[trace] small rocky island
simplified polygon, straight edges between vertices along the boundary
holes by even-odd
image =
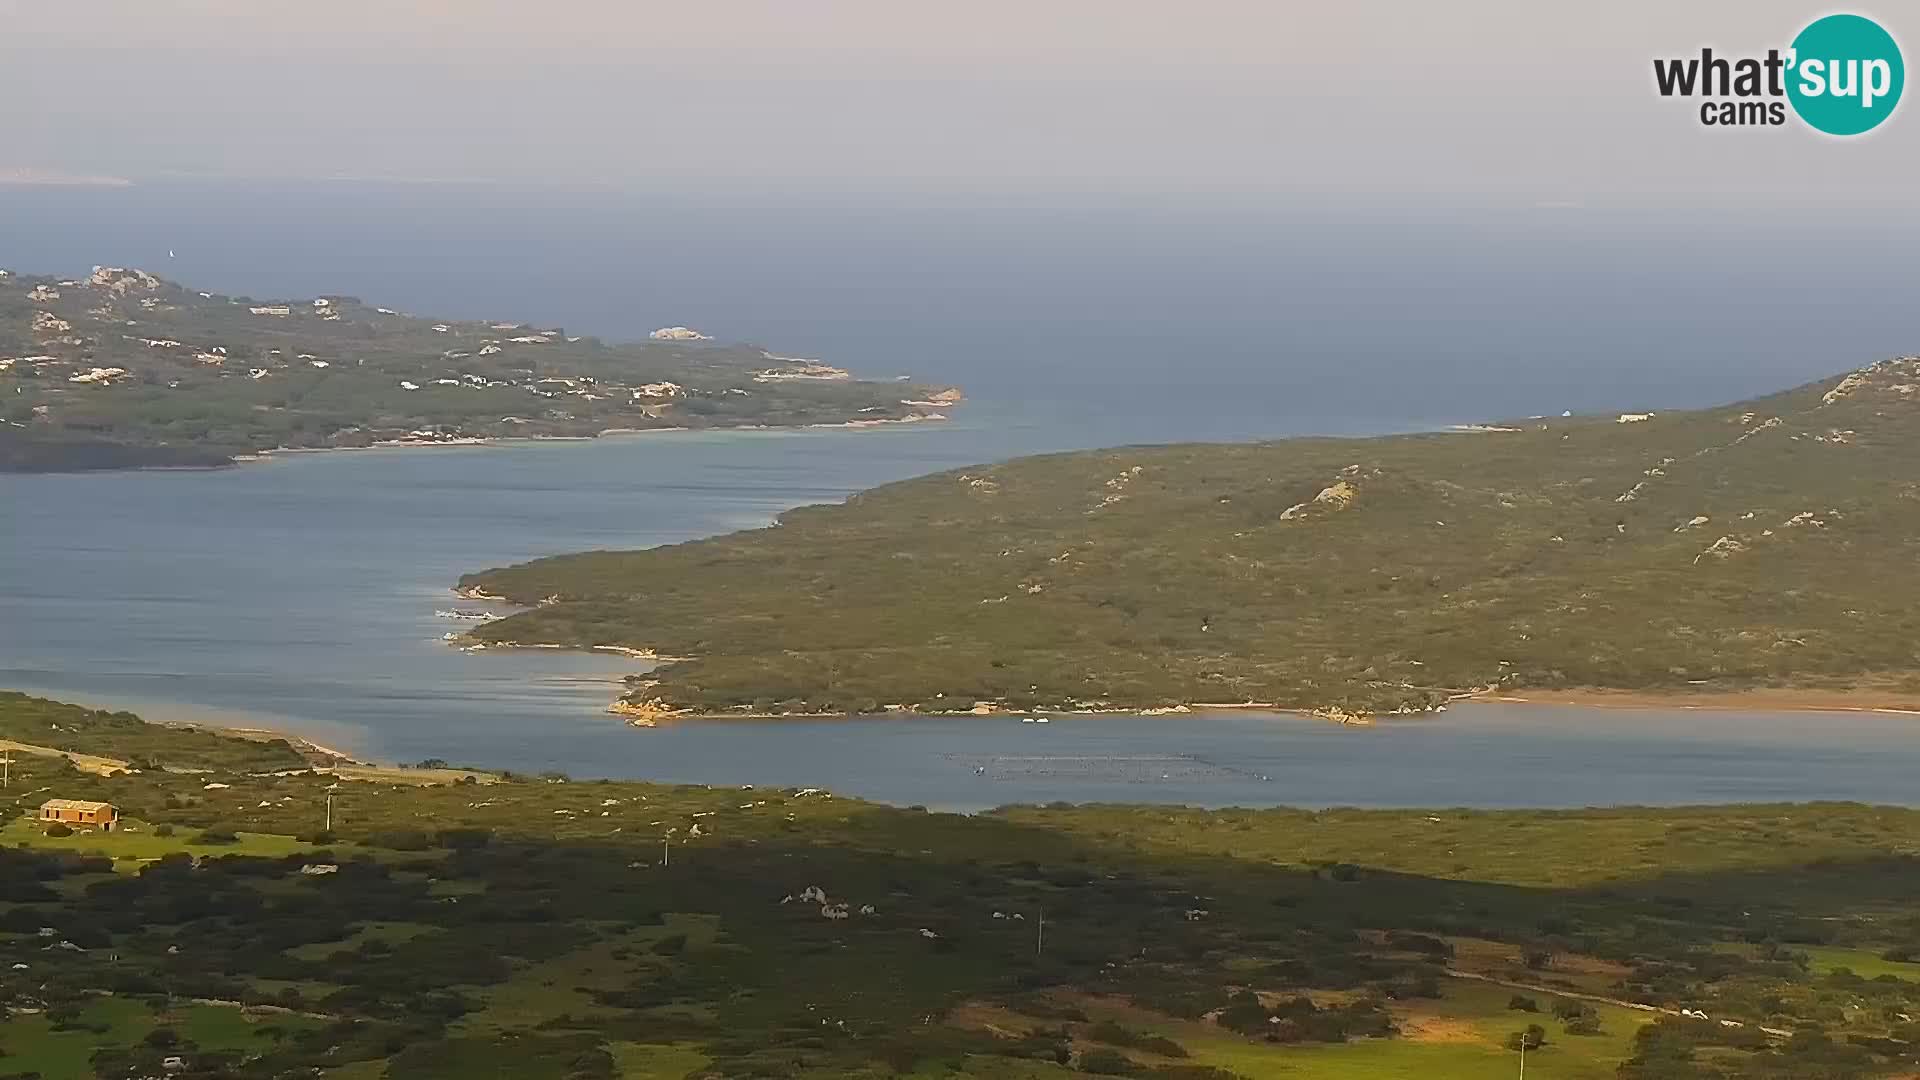
[[[0,471],[223,465],[242,455],[274,450],[464,443],[511,437],[584,438],[615,431],[752,426],[856,425],[940,419],[961,397],[956,389],[893,380],[869,382],[821,361],[784,358],[754,346],[716,342],[703,331],[668,326],[642,342],[616,343],[517,321],[435,320],[337,295],[267,300],[199,291],[138,269],[98,267],[81,279],[0,271]]]

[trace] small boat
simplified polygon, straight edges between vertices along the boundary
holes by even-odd
[[[1038,722],[1034,717],[1022,717],[1021,720],[1022,723],[1030,724]]]
[[[1050,722],[1049,718],[1043,716],[1034,718],[1032,722],[1040,724],[1046,724]]]

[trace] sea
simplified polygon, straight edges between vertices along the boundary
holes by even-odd
[[[97,264],[142,267],[205,289],[263,298],[342,293],[429,316],[514,318],[619,339],[677,323],[886,379],[900,374],[962,386],[969,399],[944,422],[863,429],[657,433],[578,441],[289,454],[227,470],[0,476],[0,686],[173,720],[281,728],[370,759],[723,785],[807,787],[952,811],[1061,800],[1237,805],[1562,806],[1836,799],[1915,804],[1920,716],[1468,705],[1431,717],[1355,730],[1288,715],[1236,713],[1169,717],[951,718],[690,722],[641,731],[604,712],[623,678],[646,665],[617,655],[540,650],[464,653],[442,642],[459,574],[545,554],[672,543],[769,523],[780,511],[926,472],[1025,454],[1124,444],[1379,434],[1530,415],[1671,408],[1734,401],[1915,349],[1913,223],[1829,210],[1782,212],[1236,201],[653,194],[351,183],[219,185],[184,181],[119,188],[0,188],[0,268],[76,275]]]

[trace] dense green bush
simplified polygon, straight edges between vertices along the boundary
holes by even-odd
[[[1163,1036],[1135,1031],[1112,1021],[1102,1021],[1089,1026],[1084,1033],[1086,1038],[1109,1045],[1144,1051],[1168,1057],[1182,1058],[1188,1056],[1187,1050],[1177,1042]]]
[[[384,848],[399,851],[425,851],[435,846],[433,836],[424,831],[415,829],[391,829],[371,832],[360,842],[363,846]]]
[[[483,828],[458,827],[442,829],[437,832],[435,839],[439,847],[457,850],[471,850],[485,847],[492,842],[493,835],[491,830]]]
[[[1509,1035],[1505,1044],[1509,1050],[1534,1050],[1546,1045],[1546,1029],[1538,1024],[1530,1024],[1522,1031],[1515,1032]]]
[[[1081,1053],[1078,1065],[1080,1071],[1096,1075],[1111,1075],[1120,1076],[1131,1075],[1139,1071],[1139,1066],[1129,1058],[1117,1051],[1101,1048],[1092,1048]]]

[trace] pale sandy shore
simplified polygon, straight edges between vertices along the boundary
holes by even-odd
[[[378,441],[366,446],[316,447],[278,447],[235,454],[234,462],[266,461],[279,456],[303,454],[324,454],[361,451],[428,448],[451,449],[562,442],[588,442],[604,439],[691,432],[800,431],[819,429],[869,429],[947,421],[946,414],[912,414],[906,417],[869,419],[794,425],[739,424],[696,428],[682,426],[667,426],[655,428],[611,428],[589,435],[550,435],[486,437],[477,436],[448,439],[399,439]],[[189,466],[188,468],[216,468],[220,466]]]
[[[469,777],[480,783],[492,783],[498,778],[489,770],[450,768],[418,768],[365,760],[288,731],[262,727],[237,727],[179,721],[177,725],[262,741],[285,740],[298,752],[308,758],[315,770],[330,773],[339,779],[417,785],[450,784]]]
[[[1920,716],[1920,693],[1873,686],[1850,688],[1760,688],[1744,690],[1632,691],[1594,688],[1530,691],[1461,691],[1450,696],[1449,704],[1526,705],[1556,705],[1600,709],[1664,709],[1762,712],[1849,712]],[[1429,710],[1350,715],[1339,709],[1315,708],[1264,701],[1193,702],[1170,706],[1137,708],[1107,706],[1019,710],[999,706],[947,713],[924,713],[894,705],[879,714],[902,718],[975,716],[979,717],[1137,715],[1193,715],[1211,712],[1265,712],[1365,726],[1378,722],[1416,721],[1433,713]],[[607,712],[627,717],[629,725],[643,727],[677,721],[824,719],[843,717],[845,713],[778,713],[747,709],[699,710],[663,710],[629,702],[623,695],[610,703]],[[611,645],[577,646],[548,643],[502,642],[478,646],[457,639],[450,644],[481,649],[556,649],[609,652],[661,666],[688,661],[694,657],[659,654],[650,649]],[[503,597],[455,589],[456,595],[473,600],[511,603]]]
[[[1461,694],[1452,699],[1452,704],[1523,705],[1558,705],[1597,709],[1644,710],[1670,709],[1768,713],[1817,712],[1850,712],[1920,716],[1920,696],[1882,689],[1835,690],[1770,688],[1741,691],[1673,692],[1590,689]],[[1369,726],[1374,723],[1417,723],[1431,714],[1424,712],[1376,714],[1345,721],[1317,710],[1262,701],[1194,703],[1160,708],[1097,708],[1017,710],[1001,708],[944,713],[925,713],[897,709],[881,714],[901,718],[1007,718],[1033,714],[1056,717],[1118,715],[1132,716],[1159,715],[1197,716],[1209,712],[1261,712]],[[772,713],[755,711],[679,712],[654,710],[633,706],[620,698],[608,711],[655,722],[734,720],[820,720],[845,716],[839,713]]]
[[[1869,713],[1920,717],[1920,704],[1914,697],[1883,688],[1845,690],[1768,688],[1739,691],[1662,692],[1585,689],[1464,694],[1454,700],[1458,704],[1565,706],[1602,710],[1674,709],[1766,713],[1819,712]],[[485,784],[498,778],[486,769],[416,768],[366,759],[325,745],[285,728],[180,719],[152,721],[258,740],[285,739],[316,768],[345,780],[414,784],[445,784],[471,777]],[[1171,715],[1198,720],[1206,712],[1268,712],[1308,720],[1329,718],[1310,711],[1264,702],[1199,703],[1156,709],[1113,708],[1006,710],[931,714],[892,709],[884,715],[898,720],[971,718],[1007,720],[1025,716]],[[842,713],[771,713],[755,711],[688,712],[658,710],[616,699],[606,711],[623,717],[628,725],[641,728],[703,722],[845,720]],[[64,756],[81,768],[103,773],[128,767],[127,763],[0,739],[10,752]],[[1371,716],[1366,721],[1418,723],[1423,714]],[[657,662],[672,660],[618,647],[606,650]]]
[[[355,757],[343,751],[325,746],[303,736],[284,731],[261,727],[235,727],[186,722],[176,722],[173,726],[189,727],[259,741],[285,740],[301,753],[337,762],[359,763]]]
[[[1469,696],[1461,700],[1494,704],[1561,705],[1607,709],[1675,709],[1766,712],[1867,712],[1920,716],[1920,693],[1906,693],[1882,688],[1836,689],[1763,688],[1739,691],[1657,692],[1592,689],[1505,692]]]
[[[604,652],[661,665],[688,661],[694,658],[660,654],[650,649],[613,645],[574,646],[550,643],[500,642],[481,642],[472,640],[464,636],[446,640],[450,646],[469,651],[501,652],[515,650],[559,650],[575,652]],[[503,599],[490,596],[475,596],[469,593],[460,593],[463,598],[499,603],[512,603]]]

